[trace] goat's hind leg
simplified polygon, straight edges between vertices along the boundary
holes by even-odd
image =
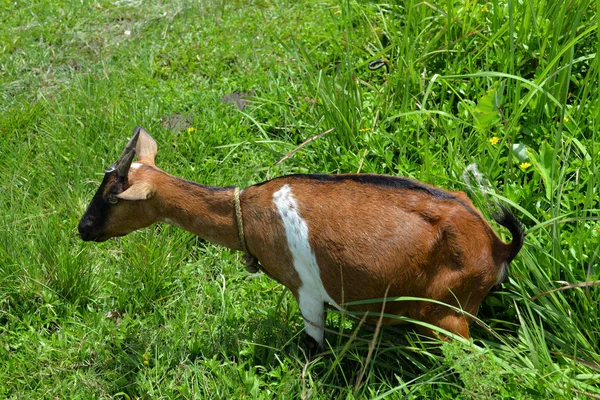
[[[467,316],[455,311],[451,311],[446,314],[438,321],[436,325],[445,330],[456,335],[461,336],[466,339],[470,339],[469,326],[469,321]],[[443,338],[447,339],[445,335],[442,335]]]
[[[426,313],[422,312],[420,320],[427,323],[438,327],[453,334],[469,339],[470,338],[469,329],[469,317],[460,312],[443,305],[430,305],[427,309]],[[423,334],[430,337],[440,337],[441,339],[448,340],[448,336],[434,329],[425,326],[419,325],[418,330]]]

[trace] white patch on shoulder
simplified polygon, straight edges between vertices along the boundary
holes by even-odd
[[[137,169],[144,165],[143,164],[139,162],[133,162],[130,167],[130,169]]]
[[[286,234],[287,243],[293,258],[293,265],[301,280],[301,285],[298,291],[298,300],[300,309],[304,318],[305,331],[320,344],[322,344],[324,335],[323,329],[325,312],[324,303],[328,302],[340,310],[341,308],[329,295],[323,285],[318,264],[309,242],[309,234],[307,222],[300,216],[297,202],[292,193],[291,187],[287,184],[273,194],[273,200],[283,223]]]

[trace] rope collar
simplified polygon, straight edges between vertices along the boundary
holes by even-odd
[[[247,247],[243,226],[242,214],[241,213],[240,193],[240,189],[236,186],[234,189],[234,197],[235,211],[238,231],[239,239],[241,243],[242,251],[246,254],[250,254]]]
[[[249,251],[247,245],[243,225],[241,206],[240,197],[240,190],[237,186],[234,189],[234,200],[236,220],[238,231],[239,239],[241,244],[242,250],[244,253],[243,257],[245,262],[247,271],[251,273],[255,273],[262,269],[259,263],[257,258],[252,255]]]

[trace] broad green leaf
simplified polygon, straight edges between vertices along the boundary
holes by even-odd
[[[527,150],[527,146],[524,144],[520,143],[516,143],[511,145],[511,147],[513,155],[518,159],[518,161],[522,163],[528,159]]]
[[[542,179],[545,189],[546,198],[551,200],[552,192],[552,187],[551,176],[553,157],[553,148],[543,141],[539,154],[529,148],[526,149],[528,159],[540,175]]]
[[[540,161],[542,166],[550,176],[552,170],[554,149],[546,142],[542,142],[540,153]]]
[[[484,130],[489,128],[499,122],[500,116],[497,105],[501,100],[501,93],[498,98],[498,92],[494,89],[487,91],[484,96],[480,98],[474,110],[474,123],[477,129]]]

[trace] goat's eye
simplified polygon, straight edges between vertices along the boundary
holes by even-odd
[[[108,198],[108,202],[111,204],[117,204],[118,200],[118,198],[114,195],[109,195]]]

